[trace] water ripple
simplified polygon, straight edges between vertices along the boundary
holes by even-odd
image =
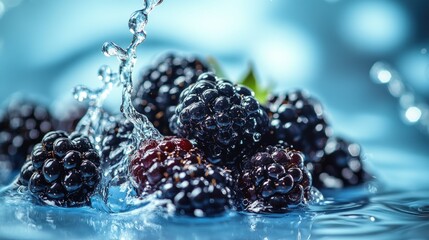
[[[306,209],[298,209],[285,214],[248,214],[237,212],[232,212],[218,218],[197,219],[172,216],[161,211],[152,204],[124,213],[111,214],[98,211],[89,207],[74,209],[59,208],[36,205],[21,195],[16,194],[7,198],[0,196],[0,236],[11,238],[24,238],[30,235],[43,239],[74,238],[109,239],[132,239],[136,238],[155,239],[294,239],[363,239],[403,239],[416,239],[429,233],[429,191],[417,191],[413,192],[397,191],[386,191],[373,194],[355,189],[338,192],[329,192],[325,194],[327,200],[321,204],[313,205]],[[72,230],[75,226],[79,226],[79,233]]]

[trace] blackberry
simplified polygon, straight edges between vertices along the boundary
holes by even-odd
[[[196,81],[199,75],[207,71],[209,67],[196,57],[184,57],[172,54],[168,54],[158,59],[157,63],[146,71],[137,86],[133,101],[137,111],[143,113],[163,135],[171,135],[169,128],[169,119],[173,113],[178,101],[180,93],[188,86]]]
[[[365,172],[363,168],[361,153],[361,149],[359,145],[354,143],[351,143],[341,138],[330,138],[325,148],[325,156],[318,162],[313,162],[307,163],[307,167],[312,173],[314,181],[314,186],[320,188],[339,188],[353,186],[361,184],[370,178],[368,173]]]
[[[160,188],[161,192],[160,197],[164,199],[169,199],[174,204],[176,212],[181,215],[186,215],[200,217],[207,217],[219,215],[232,207],[232,199],[230,187],[232,184],[232,179],[230,174],[221,168],[212,165],[198,164],[192,164],[190,165],[186,165],[167,178],[167,179]]]
[[[88,138],[79,134],[73,134],[69,136],[65,131],[53,131],[46,134],[40,143],[35,145],[29,159],[22,168],[18,184],[26,186],[34,197],[46,204],[67,207],[75,207],[89,204],[90,198],[100,180],[100,171],[99,173],[100,158],[97,152],[93,147]]]
[[[242,169],[237,178],[235,190],[236,189],[240,207],[244,210],[248,211],[279,212],[285,212],[294,207],[305,204],[309,201],[312,184],[312,179],[310,173],[304,165],[304,158],[301,152],[293,150],[277,147],[269,146],[258,152],[249,159],[243,162]]]
[[[246,87],[234,84],[228,80],[220,79],[210,73],[205,73],[200,76],[197,82],[183,91],[180,97],[175,113],[170,120],[170,127],[173,132],[179,136],[195,140],[199,148],[203,150],[211,163],[232,167],[238,163],[245,154],[252,151],[256,146],[260,144],[261,137],[268,131],[269,124],[267,115],[253,95],[253,92]]]
[[[26,159],[28,154],[30,154],[33,146],[41,140],[44,134],[52,130],[54,120],[47,107],[26,99],[19,98],[10,101],[2,113],[0,113],[0,182],[9,178],[10,173],[14,171],[19,171]]]
[[[203,154],[199,149],[195,148],[189,140],[183,138],[171,137],[166,137],[161,140],[148,140],[142,143],[138,150],[131,158],[129,170],[133,184],[138,189],[141,194],[152,193],[160,188],[159,187],[166,178],[173,175],[175,171],[180,170],[183,166],[191,164],[202,164],[204,160]]]
[[[124,156],[123,147],[128,145],[132,143],[130,136],[133,132],[134,126],[130,121],[122,117],[116,117],[111,119],[111,123],[104,130],[102,136],[102,146],[101,155],[102,163],[106,165],[112,165],[117,163],[121,161]]]
[[[323,150],[330,135],[331,135],[330,126],[328,125],[324,115],[322,106],[319,101],[311,97],[306,93],[300,90],[288,92],[284,95],[271,95],[267,104],[267,110],[270,120],[270,132],[268,135],[268,140],[270,144],[274,145],[280,142],[285,142],[290,145],[295,149],[304,153],[306,162],[314,162],[319,160],[323,155]]]

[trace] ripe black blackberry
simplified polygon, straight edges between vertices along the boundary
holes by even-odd
[[[235,189],[237,193],[238,203],[239,207],[246,211],[257,212],[285,212],[294,207],[305,204],[309,201],[312,184],[312,179],[310,173],[304,165],[304,158],[301,152],[289,149],[278,147],[268,146],[263,150],[259,151],[253,156],[242,164],[242,169],[237,178]]]
[[[27,99],[18,98],[10,101],[2,113],[0,113],[0,156],[1,178],[12,171],[19,171],[25,161],[28,154],[30,154],[33,147],[36,143],[40,142],[44,134],[52,130],[54,120],[47,107]]]
[[[327,123],[324,114],[322,106],[319,101],[309,96],[303,91],[298,90],[289,92],[284,95],[274,95],[270,96],[266,107],[270,120],[270,132],[267,138],[269,143],[274,145],[281,142],[285,142],[290,145],[295,149],[304,153],[306,162],[311,162],[318,161],[323,155],[323,150],[329,137],[331,134],[330,127]]]
[[[230,187],[232,186],[232,178],[230,174],[221,168],[212,165],[202,164],[192,164],[190,165],[186,165],[181,168],[172,175],[167,178],[160,188],[160,198],[172,200],[171,201],[175,207],[176,214],[185,215],[200,217],[207,217],[219,215],[232,207],[232,199]]]
[[[141,194],[151,193],[159,189],[160,185],[170,176],[174,175],[176,171],[180,170],[183,166],[191,164],[203,164],[205,160],[203,154],[199,149],[194,147],[192,143],[187,139],[175,137],[166,137],[161,140],[150,140],[143,142],[139,148],[130,159],[129,170],[133,184]]]
[[[146,115],[156,128],[164,135],[171,135],[169,128],[169,119],[173,113],[178,101],[180,93],[188,86],[196,81],[199,75],[207,71],[209,67],[196,57],[184,57],[172,54],[167,54],[159,59],[155,65],[147,70],[140,81],[137,85],[133,100],[135,106],[138,111]]]
[[[314,186],[318,188],[339,188],[353,186],[362,184],[371,177],[364,171],[363,166],[360,146],[357,144],[349,142],[341,138],[331,138],[326,145],[325,150],[324,148],[325,153],[324,157],[318,162],[313,162],[307,163],[307,167],[311,171],[313,176]]]
[[[195,84],[185,89],[181,94],[179,103],[174,114],[170,120],[170,127],[173,132],[179,136],[195,140],[199,148],[203,150],[211,163],[225,165],[232,167],[240,161],[244,154],[251,152],[260,142],[261,138],[268,130],[269,124],[267,115],[253,95],[253,92],[246,87],[234,84],[227,80],[221,79],[210,73],[206,73],[201,75]]]
[[[54,131],[48,133],[43,137],[42,142],[38,144],[34,147],[29,160],[22,168],[18,184],[26,186],[35,198],[46,204],[67,207],[77,207],[89,204],[91,196],[100,180],[100,171],[99,173],[100,158],[97,152],[93,147],[88,138],[79,134],[73,134],[69,136],[65,131]]]
[[[124,155],[123,148],[128,145],[131,144],[132,140],[129,136],[133,133],[134,125],[130,121],[122,117],[113,117],[111,123],[104,130],[102,136],[101,158],[103,165],[113,165],[117,163],[123,159]]]

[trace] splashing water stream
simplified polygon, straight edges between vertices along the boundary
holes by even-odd
[[[143,142],[149,139],[161,139],[163,137],[144,115],[136,111],[132,103],[133,84],[132,77],[135,64],[137,59],[136,52],[137,47],[146,40],[146,35],[145,28],[147,24],[149,14],[155,6],[160,4],[163,0],[145,0],[142,9],[134,12],[129,19],[128,25],[130,32],[134,35],[130,44],[125,50],[113,42],[107,42],[103,44],[102,51],[107,57],[116,56],[120,63],[118,72],[113,72],[111,68],[107,66],[102,66],[99,70],[99,77],[102,81],[103,85],[100,89],[90,90],[82,85],[75,88],[74,93],[75,98],[79,101],[88,101],[90,107],[87,114],[78,125],[77,131],[91,136],[95,143],[99,143],[104,127],[111,119],[102,109],[102,105],[104,100],[110,92],[113,86],[119,84],[123,86],[122,96],[121,113],[134,125],[133,132],[130,136],[131,144],[122,149],[124,158],[120,163],[110,166],[104,169],[102,181],[99,185],[98,190],[92,197],[92,207],[110,212],[119,212],[128,211],[141,206],[150,200],[138,198],[138,195],[132,186],[128,176],[128,158],[138,147]],[[100,146],[96,147],[100,150]]]
[[[88,119],[94,124],[97,125],[100,119],[101,109],[103,102],[111,90],[114,84],[122,84],[123,88],[121,111],[126,118],[133,123],[138,135],[138,139],[134,138],[134,143],[137,144],[148,139],[161,139],[163,136],[155,129],[146,116],[137,112],[132,103],[132,97],[133,87],[132,76],[135,64],[137,59],[136,52],[137,47],[146,39],[146,35],[145,28],[147,24],[149,14],[155,6],[160,4],[163,0],[145,0],[143,4],[143,9],[134,12],[131,16],[128,23],[129,29],[133,36],[132,40],[129,46],[125,49],[112,42],[105,42],[102,48],[102,52],[107,56],[116,56],[120,63],[118,73],[113,72],[111,68],[107,66],[102,66],[99,70],[99,77],[104,83],[103,87],[95,90],[91,90],[83,86],[79,86],[74,89],[74,96],[79,101],[89,100],[90,109],[85,117],[78,126],[78,131],[82,132],[84,128],[88,128]]]

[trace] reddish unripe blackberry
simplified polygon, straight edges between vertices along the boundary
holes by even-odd
[[[211,163],[232,167],[238,164],[246,153],[252,152],[259,144],[262,136],[268,132],[268,117],[266,113],[255,98],[253,92],[246,87],[235,84],[227,80],[217,78],[214,74],[206,73],[200,76],[197,82],[184,90],[181,95],[175,113],[170,120],[170,127],[173,132],[179,136],[195,140],[198,147],[202,149]]]
[[[193,144],[187,139],[175,137],[166,137],[161,140],[148,140],[142,143],[138,150],[132,156],[129,166],[129,170],[134,186],[138,189],[140,193],[151,193],[159,189],[160,184],[184,166],[191,164],[202,164],[205,160],[201,151],[193,146]]]
[[[359,144],[351,143],[341,138],[330,138],[324,150],[325,152],[324,157],[318,162],[311,162],[307,163],[307,167],[311,171],[313,176],[314,186],[318,188],[339,188],[359,185],[370,179],[370,175],[363,169],[361,150]]]
[[[3,111],[0,111],[0,178],[1,183],[3,177],[13,171],[19,171],[26,159],[28,154],[30,154],[34,145],[41,141],[42,136],[53,129],[54,118],[51,115],[47,107],[29,100],[20,98],[10,101]]]
[[[46,134],[43,138],[41,142],[34,147],[29,160],[24,165],[22,169],[18,184],[26,186],[34,197],[46,204],[67,207],[77,207],[89,204],[91,196],[100,180],[100,171],[99,173],[100,157],[87,137],[76,134],[69,135],[65,132],[61,131],[54,131]]]
[[[181,168],[172,175],[169,176],[160,188],[160,198],[172,200],[171,201],[175,207],[176,214],[185,215],[200,217],[208,217],[223,214],[224,212],[232,207],[232,199],[230,187],[232,186],[232,179],[230,174],[226,171],[210,164],[192,164],[190,165],[186,165]]]
[[[323,150],[331,133],[329,125],[327,124],[322,106],[319,101],[309,96],[301,90],[292,91],[282,95],[274,95],[270,96],[266,108],[268,114],[270,119],[270,132],[267,137],[268,142],[273,145],[284,142],[305,154],[306,162],[310,162],[319,161],[323,154]]]
[[[144,73],[143,77],[137,85],[133,100],[135,106],[138,111],[144,114],[163,135],[171,135],[169,128],[169,119],[172,115],[177,104],[181,91],[196,81],[199,75],[207,71],[209,67],[196,57],[184,57],[173,54],[167,54],[158,59],[156,63]]]
[[[240,206],[243,210],[250,211],[275,212],[285,212],[294,207],[305,204],[309,201],[312,184],[312,179],[310,173],[304,165],[304,158],[301,152],[284,148],[268,146],[263,150],[258,152],[249,159],[243,162],[242,169],[238,175],[235,188],[237,192],[238,201]]]

